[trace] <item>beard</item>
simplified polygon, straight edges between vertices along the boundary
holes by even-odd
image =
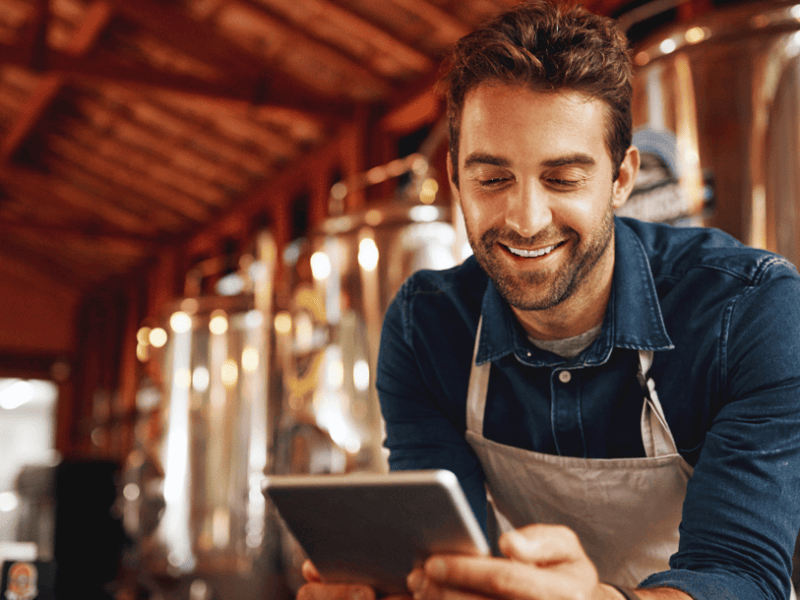
[[[589,277],[600,259],[610,246],[614,231],[613,210],[610,201],[601,223],[585,240],[572,228],[551,226],[529,238],[522,237],[514,231],[497,227],[489,229],[477,240],[468,230],[468,240],[478,262],[489,276],[505,301],[514,308],[529,311],[538,311],[553,308],[572,296]],[[550,269],[527,272],[514,270],[497,254],[502,251],[497,247],[498,243],[515,248],[539,248],[562,242],[572,242],[568,255],[558,271]]]

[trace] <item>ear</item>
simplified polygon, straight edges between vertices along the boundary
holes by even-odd
[[[639,151],[636,147],[630,146],[627,151],[620,168],[618,177],[613,184],[612,191],[612,205],[614,209],[619,208],[625,204],[633,188],[639,171],[640,161]]]
[[[458,187],[454,184],[452,156],[448,151],[446,161],[448,182],[449,182],[452,199],[453,197],[459,205],[461,203],[460,196],[460,191]]]

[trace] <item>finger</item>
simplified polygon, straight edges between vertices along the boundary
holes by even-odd
[[[502,553],[509,558],[522,562],[539,566],[547,566],[557,563],[578,561],[584,559],[586,555],[576,534],[570,529],[564,526],[535,524],[503,534],[499,541],[499,546]]]
[[[447,589],[461,590],[464,595],[470,594],[495,598],[565,598],[587,596],[584,592],[595,588],[598,584],[596,571],[590,560],[569,565],[569,569],[547,567],[543,568],[506,559],[451,556],[437,556],[428,560],[424,567],[426,579],[445,590],[445,593],[438,592],[427,595],[424,600],[449,600],[451,595],[446,593]]]
[[[535,568],[505,559],[455,556],[435,556],[426,561],[424,568],[425,575],[432,583],[443,588],[457,589],[465,593],[484,595],[495,597],[515,594],[525,598],[530,588],[535,582],[531,572],[535,572]]]
[[[310,560],[306,559],[303,563],[301,569],[301,573],[304,579],[308,582],[320,582],[321,578],[316,568]]]
[[[335,584],[326,584],[315,582],[304,584],[299,590],[296,597],[299,600],[375,600],[375,593],[370,587],[361,585]]]

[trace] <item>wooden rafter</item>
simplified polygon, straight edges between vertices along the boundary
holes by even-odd
[[[16,164],[13,168],[0,168],[0,181],[10,192],[19,194],[44,207],[51,203],[69,207],[80,214],[84,213],[102,219],[118,230],[123,231],[135,232],[146,235],[157,235],[159,231],[158,226],[149,219],[132,214],[126,209],[113,203],[98,202],[96,197],[90,195],[68,182],[43,175]]]
[[[367,14],[358,10],[358,4],[350,0],[324,0],[328,3],[368,20],[371,26],[379,29],[386,35],[390,36],[399,43],[424,53],[438,63],[441,58],[441,51],[427,47],[425,44],[421,44],[421,40],[418,35],[406,33],[401,29],[391,29],[377,22]],[[454,42],[460,37],[470,31],[467,26],[432,6],[426,5],[425,10],[420,11],[418,2],[414,0],[409,4],[408,0],[399,0],[397,4],[406,9],[415,12],[423,12],[430,18],[442,17],[448,31],[447,37],[449,42]],[[439,24],[435,19],[432,24]]]
[[[335,44],[320,36],[299,27],[283,14],[265,4],[252,0],[237,0],[237,2],[262,13],[280,24],[288,33],[293,42],[298,42],[304,45],[322,47],[340,56],[340,63],[354,79],[376,79],[381,81],[381,85],[388,87],[391,92],[399,90],[399,85],[391,81],[381,72],[371,66],[369,62],[365,62],[364,57],[351,53],[348,49]]]
[[[0,257],[3,261],[20,264],[63,287],[68,287],[78,290],[85,289],[94,284],[100,274],[95,271],[77,268],[67,260],[55,259],[50,255],[44,253],[41,249],[30,244],[20,244],[17,238],[6,236],[0,247]]]
[[[23,111],[19,114],[10,130],[0,142],[0,164],[10,161],[17,150],[38,124],[63,88],[64,78],[58,75],[50,74],[44,78]],[[90,7],[81,26],[75,33],[64,51],[73,56],[78,57],[86,55],[92,48],[110,20],[111,10],[103,0],[96,0]],[[46,60],[46,32],[49,12],[47,0],[40,0],[37,4],[36,15],[32,29],[36,31],[33,37],[32,63],[37,68],[43,68]],[[22,41],[23,46],[27,46],[31,42]]]

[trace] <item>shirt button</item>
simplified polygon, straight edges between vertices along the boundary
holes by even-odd
[[[569,371],[563,370],[565,371],[560,371],[558,376],[560,381],[565,384],[571,381],[571,374]]]
[[[531,357],[532,356],[532,352],[530,351],[526,351],[526,353],[527,357]]]

